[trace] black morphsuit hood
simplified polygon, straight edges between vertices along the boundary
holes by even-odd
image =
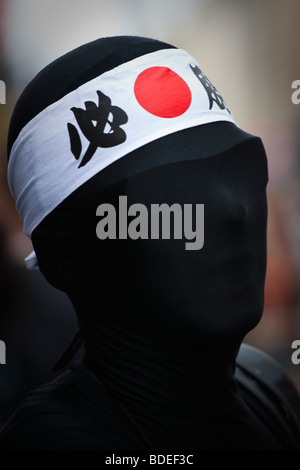
[[[232,408],[237,394],[234,378],[235,358],[243,338],[260,320],[264,304],[264,285],[266,265],[266,225],[267,219],[266,186],[268,178],[266,156],[260,139],[246,133],[230,122],[221,120],[177,131],[139,147],[105,168],[75,190],[36,227],[31,236],[41,270],[51,284],[67,293],[74,305],[85,342],[87,361],[113,394],[121,398],[128,408],[139,413],[178,413],[183,416],[213,416]],[[85,82],[134,58],[173,46],[151,39],[132,37],[116,37],[97,40],[72,51],[48,66],[29,85],[17,104],[11,123],[8,146],[9,151],[24,125],[46,107]],[[172,231],[169,239],[99,239],[96,234],[97,206],[106,203],[118,208],[119,196],[127,196],[127,205],[142,204],[151,212],[152,204],[183,205],[204,205],[204,244],[199,250],[186,250],[186,238],[176,239]]]

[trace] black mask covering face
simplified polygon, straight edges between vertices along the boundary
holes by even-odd
[[[79,312],[83,328],[92,321],[94,330],[97,323],[113,324],[149,340],[184,351],[200,351],[208,349],[224,354],[223,348],[236,350],[244,335],[258,323],[263,309],[266,256],[266,189],[267,177],[266,158],[260,140],[249,136],[228,123],[216,123],[179,132],[140,148],[94,177],[76,191],[46,218],[33,233],[33,243],[39,258],[40,267],[52,284],[67,291]],[[96,234],[96,227],[101,218],[96,216],[97,206],[110,203],[116,210],[116,220],[119,220],[119,196],[127,196],[127,208],[134,204],[143,204],[148,210],[149,239],[118,239],[119,228],[117,222],[116,239],[100,240]],[[169,239],[151,239],[151,207],[155,204],[179,205],[184,217],[185,205],[192,206],[192,220],[195,240],[184,237],[184,220],[181,239],[175,239],[172,223]],[[203,138],[206,146],[216,145],[212,139],[218,140],[221,148],[225,133],[238,143],[225,151],[210,155],[202,155]],[[196,248],[201,236],[198,217],[198,234],[196,226],[196,207],[199,203],[204,205],[204,245],[198,249],[186,249],[193,242]],[[147,159],[156,167],[135,173],[135,161],[140,160],[139,165]],[[127,166],[133,166],[130,176],[126,177],[125,159]],[[135,218],[128,216],[128,225]]]
[[[186,129],[156,140],[128,154],[93,177],[74,192],[41,222],[31,236],[41,270],[51,284],[67,293],[75,308],[85,343],[86,362],[96,373],[113,396],[118,398],[142,423],[142,416],[161,416],[160,426],[173,429],[174,434],[187,435],[193,446],[194,419],[216,416],[242,406],[234,379],[235,359],[243,337],[260,321],[264,305],[264,286],[266,266],[266,228],[267,216],[266,187],[268,179],[266,155],[260,139],[244,132],[230,122],[216,122]],[[85,81],[100,73],[103,67],[110,68],[140,55],[171,46],[157,41],[131,37],[101,39],[60,60],[35,86],[45,89],[45,80],[51,89],[39,104],[22,113],[31,95],[30,89],[23,96],[10,130],[10,146],[26,121],[48,104]],[[110,204],[115,207],[118,221],[119,196],[127,196],[127,207],[141,203],[148,211],[149,239],[118,239],[118,222],[116,239],[99,240],[95,229],[101,218],[95,214],[100,204]],[[187,204],[192,208],[193,231],[196,231],[196,206],[204,204],[204,243],[199,249],[187,250],[187,243],[197,242],[184,236],[176,238],[172,224],[169,238],[150,238],[151,208],[154,204],[179,205],[183,215]],[[148,432],[152,439],[171,439],[150,426],[148,421]],[[166,416],[181,416],[180,422],[165,423]],[[59,91],[53,85],[58,77],[64,82]],[[248,434],[241,424],[235,437]],[[214,439],[206,422],[206,440]],[[220,432],[226,442],[227,424]]]

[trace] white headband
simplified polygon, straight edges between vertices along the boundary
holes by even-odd
[[[22,130],[12,146],[8,168],[8,182],[24,224],[24,233],[30,237],[33,230],[51,211],[80,186],[104,168],[130,152],[154,140],[180,130],[202,124],[218,121],[229,121],[235,123],[219,94],[202,72],[194,59],[184,51],[179,49],[165,49],[138,57],[113,69],[82,85],[45,109],[33,118]]]

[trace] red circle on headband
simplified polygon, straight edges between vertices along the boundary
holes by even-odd
[[[134,91],[136,99],[143,108],[150,113],[156,116],[164,118],[172,118],[182,115],[190,106],[192,97],[190,89],[186,82],[177,74],[167,67],[156,66],[148,68],[139,74],[134,85]]]

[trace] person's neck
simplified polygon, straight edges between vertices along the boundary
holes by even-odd
[[[166,339],[165,346],[144,339],[113,324],[97,324],[92,333],[89,329],[89,336],[85,338],[86,360],[112,396],[122,402],[130,411],[142,413],[201,416],[220,415],[230,411],[234,405],[237,392],[234,374],[236,352],[220,349],[220,345],[214,345],[207,349],[199,347],[199,351],[193,354],[181,351],[178,344],[178,349],[170,348]]]

